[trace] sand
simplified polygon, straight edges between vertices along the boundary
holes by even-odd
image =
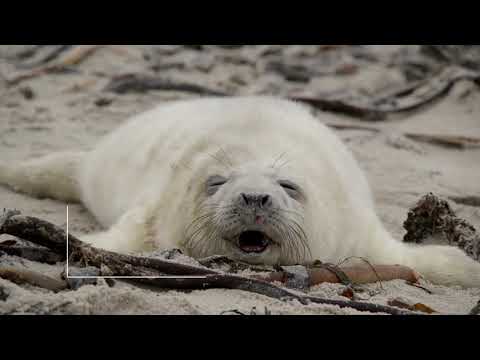
[[[241,94],[340,94],[358,99],[380,95],[389,89],[407,84],[409,80],[404,69],[411,59],[419,59],[418,46],[382,45],[362,47],[354,46],[328,50],[321,46],[247,46],[237,49],[223,49],[207,45],[203,52],[176,45],[161,46],[129,45],[102,48],[68,72],[43,75],[10,87],[1,79],[16,70],[10,57],[26,47],[1,45],[0,51],[0,156],[2,161],[17,161],[62,150],[89,149],[102,136],[118,126],[130,116],[169,100],[194,98],[198,95],[179,92],[154,91],[143,94],[116,95],[102,91],[112,77],[127,73],[155,74],[166,79],[195,83],[214,89]],[[382,130],[377,133],[355,130],[337,131],[352,150],[367,173],[373,190],[379,214],[389,231],[400,240],[405,232],[402,226],[409,208],[426,193],[433,192],[440,197],[480,195],[480,149],[459,150],[413,141],[401,135],[406,132],[460,135],[480,137],[480,91],[471,82],[459,82],[445,98],[424,110],[398,119],[377,123],[363,123],[358,119],[336,114],[321,114],[323,122],[372,126]],[[19,286],[0,278],[0,288],[7,297],[4,301],[0,300],[0,314],[219,314],[233,309],[246,314],[296,314],[339,315],[366,314],[354,310],[322,305],[302,305],[295,301],[285,302],[242,291],[218,289],[192,292],[162,291],[142,288],[118,281],[111,289],[103,280],[97,285],[85,286],[76,291],[51,292],[30,286]],[[480,299],[480,289],[465,289],[422,283],[432,294],[397,280],[368,286],[359,296],[366,301],[383,304],[394,298],[401,298],[408,302],[425,304],[442,314],[467,314]],[[17,208],[24,214],[42,218],[64,227],[66,223],[66,204],[57,201],[33,199],[0,186],[0,208]],[[70,232],[78,234],[100,229],[94,218],[79,204],[70,204]],[[289,65],[300,65],[317,71],[306,80],[292,81],[271,69],[271,63],[280,62]],[[34,269],[54,277],[60,277],[64,265],[50,266],[3,255],[0,262]],[[480,230],[480,208],[457,204],[451,201],[454,211]],[[310,289],[312,295],[347,300],[339,295],[344,289],[343,285],[324,284]],[[27,99],[23,94],[26,88],[33,90],[34,99]],[[111,100],[111,104],[104,106],[95,105],[99,99]],[[0,236],[1,241],[12,237]]]

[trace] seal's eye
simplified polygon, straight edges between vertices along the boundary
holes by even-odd
[[[217,192],[219,188],[227,182],[227,179],[221,176],[217,175],[210,177],[207,181],[206,185],[207,189],[207,195],[211,196]]]
[[[295,184],[287,180],[282,180],[278,182],[281,187],[286,191],[288,195],[295,199],[298,198],[298,197],[300,193],[299,187]]]

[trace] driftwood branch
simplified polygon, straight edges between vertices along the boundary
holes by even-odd
[[[470,137],[466,136],[452,135],[430,134],[409,133],[401,134],[405,137],[415,141],[440,146],[459,149],[476,148],[480,148],[480,138]],[[366,131],[380,134],[381,130],[377,128],[358,125],[346,124],[340,124],[328,123],[325,125],[336,130],[353,130]],[[472,201],[479,205],[480,203],[479,198]]]
[[[434,103],[448,95],[455,84],[460,81],[471,81],[478,85],[480,78],[480,74],[454,66],[448,66],[441,71],[436,75],[428,79],[410,85],[373,102],[368,108],[355,109],[345,108],[349,111],[342,111],[343,104],[337,109],[333,106],[330,110],[337,110],[354,116],[357,111],[359,113],[355,116],[368,120],[384,120],[387,114],[413,112],[411,111],[420,110]],[[322,102],[318,102],[319,107],[322,108]],[[315,106],[315,100],[310,103]]]
[[[259,294],[281,300],[296,300],[305,305],[312,303],[337,306],[341,308],[351,308],[359,311],[363,311],[375,313],[385,313],[393,315],[412,315],[416,313],[402,310],[392,307],[369,303],[353,301],[347,301],[326,299],[310,296],[298,295],[288,290],[284,289],[263,281],[225,274],[219,274],[217,275],[208,275],[203,279],[199,278],[181,279],[164,278],[150,279],[139,279],[140,282],[158,286],[162,288],[185,289],[198,289],[221,288],[242,290]]]
[[[324,125],[337,130],[355,130],[372,132],[377,133],[381,132],[381,130],[373,127],[370,127],[358,125],[344,124],[338,124],[328,123]]]
[[[480,74],[465,69],[461,67],[453,66],[448,66],[432,77],[418,82],[380,99],[377,99],[374,103],[375,108],[382,112],[391,113],[396,113],[409,112],[423,108],[443,98],[448,95],[455,84],[460,81],[471,81],[478,84],[480,78]]]
[[[71,48],[74,45],[56,45],[51,49],[47,49],[47,51],[42,51],[40,55],[35,57],[37,58],[32,61],[26,62],[22,62],[16,66],[20,68],[26,69],[30,69],[37,68],[51,62],[57,58],[63,53]],[[40,45],[38,48],[28,49],[28,51],[17,54],[16,58],[19,59],[34,56],[40,49],[45,48],[45,45]]]
[[[71,259],[77,258],[87,265],[92,265],[101,269],[102,275],[133,276],[158,276],[165,275],[190,276],[186,278],[169,278],[135,279],[134,281],[171,289],[196,289],[221,288],[236,289],[253,292],[281,300],[288,299],[294,299],[303,304],[314,303],[352,308],[361,311],[380,312],[395,315],[413,314],[414,313],[390,307],[367,303],[351,301],[332,300],[300,295],[261,280],[233,275],[219,273],[209,269],[200,268],[158,259],[139,257],[115,253],[89,246],[73,236],[69,234],[69,255]],[[43,220],[21,216],[16,213],[11,213],[0,221],[0,233],[14,235],[37,244],[48,247],[59,254],[66,254],[66,242],[67,234],[60,228]]]
[[[480,196],[451,196],[450,199],[456,203],[464,205],[476,207],[480,207]]]
[[[346,275],[351,282],[355,284],[365,284],[374,283],[378,281],[387,281],[399,279],[414,283],[418,282],[420,276],[414,271],[408,267],[397,265],[374,265],[370,266],[345,266],[340,268],[342,272]],[[327,269],[319,268],[314,269],[307,269],[310,287],[323,283],[340,283],[342,282],[336,274]],[[284,283],[287,282],[287,273],[281,271],[265,274],[253,275],[254,278],[261,279],[265,281],[275,281]]]
[[[195,84],[174,82],[158,77],[139,74],[124,74],[112,79],[110,83],[106,86],[105,91],[113,92],[117,94],[136,93],[143,93],[154,90],[173,91],[177,91],[193,93],[200,95],[221,96],[227,96],[227,94],[223,92],[211,89]]]
[[[64,257],[51,251],[47,249],[35,247],[27,246],[9,246],[0,244],[0,254],[4,253],[5,254],[13,256],[17,256],[28,260],[50,264],[55,264],[59,262],[64,261]]]
[[[413,284],[418,282],[420,275],[410,268],[405,266],[397,265],[369,265],[343,266],[334,266],[338,271],[332,271],[332,266],[319,266],[303,267],[306,277],[307,287],[315,286],[324,283],[344,283],[343,279],[338,272],[342,272],[347,279],[349,283],[361,285],[382,281],[399,280],[404,280]],[[269,282],[279,282],[285,284],[290,283],[291,272],[283,270],[271,271],[263,267],[255,267],[250,264],[240,262],[232,260],[224,256],[213,256],[208,258],[197,260],[202,265],[210,268],[219,264],[227,264],[229,267],[229,272],[233,272],[247,270],[261,273],[259,274],[249,275],[249,277]],[[283,269],[293,268],[291,267],[285,267]]]
[[[387,115],[386,112],[373,108],[348,103],[338,99],[330,99],[311,96],[294,96],[288,98],[291,100],[301,102],[323,111],[339,113],[351,116],[360,119],[370,121],[380,121],[385,120]]]
[[[52,72],[54,72],[79,63],[105,45],[78,45],[69,50],[64,53],[65,49],[61,49],[53,54],[51,58],[47,59],[49,61],[54,59],[58,55],[63,54],[58,60],[52,61],[45,64],[37,66],[31,69],[18,72],[10,76],[6,80],[9,85],[15,85],[25,80],[33,78],[37,76]]]
[[[8,266],[3,266],[3,264],[0,268],[0,278],[4,278],[17,284],[27,284],[40,287],[49,290],[56,292],[66,289],[68,286],[66,282],[58,280],[30,270],[17,268]]]
[[[36,218],[20,216],[18,211],[9,211],[4,212],[0,217],[0,234],[8,234],[31,242],[38,245],[43,246],[62,256],[62,260],[65,260],[66,254],[66,234],[62,229],[51,223]]]
[[[405,132],[404,136],[413,140],[427,143],[460,149],[471,148],[476,148],[480,147],[480,138],[469,137],[465,136],[447,135],[426,134],[406,133]]]

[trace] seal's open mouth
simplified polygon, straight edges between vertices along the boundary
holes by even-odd
[[[270,243],[270,239],[263,233],[259,231],[246,231],[241,233],[238,240],[238,245],[241,250],[246,253],[261,253],[265,251]]]

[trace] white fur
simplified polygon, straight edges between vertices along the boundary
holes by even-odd
[[[282,175],[289,176],[302,186],[308,196],[304,206],[304,224],[313,258],[328,262],[337,262],[351,256],[363,257],[375,263],[408,265],[430,280],[440,284],[480,287],[480,264],[469,258],[460,250],[453,247],[430,246],[412,247],[393,239],[384,228],[375,213],[372,197],[366,178],[351,154],[336,136],[309,113],[307,109],[295,103],[267,97],[246,97],[242,98],[215,98],[173,102],[136,116],[102,140],[94,150],[84,155],[57,155],[30,162],[15,170],[5,165],[0,166],[0,181],[32,195],[80,200],[108,230],[84,238],[97,246],[122,252],[143,250],[151,247],[160,248],[184,247],[185,229],[194,217],[198,203],[204,201],[204,181],[209,175],[226,174],[233,168],[254,175],[260,185],[266,178],[265,169],[277,159],[283,165],[278,170]]]

